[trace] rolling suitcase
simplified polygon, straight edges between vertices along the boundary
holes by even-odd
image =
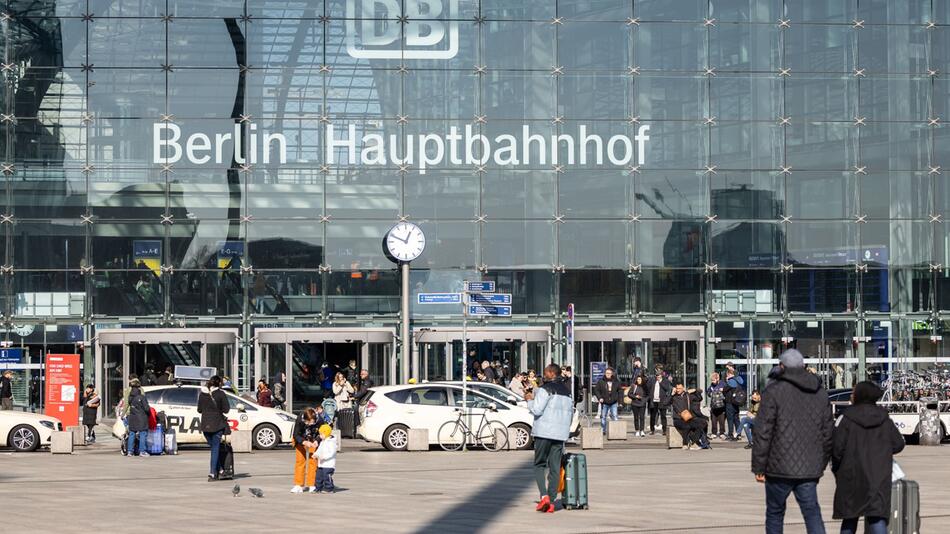
[[[888,523],[888,534],[920,534],[919,486],[917,482],[905,479],[901,479],[892,483],[891,508],[891,516]]]
[[[351,408],[337,410],[337,422],[342,438],[352,439],[356,437],[356,429],[357,425],[356,420],[356,409]]]
[[[588,490],[587,467],[586,457],[584,454],[568,453],[564,455],[562,462],[565,471],[564,490],[562,497],[562,502],[565,509],[588,509]]]
[[[163,429],[161,425],[157,425],[155,429],[147,431],[146,440],[146,448],[149,455],[160,455],[163,453],[165,445],[165,439]]]
[[[177,455],[177,435],[175,429],[170,429],[165,433],[164,440],[164,453],[170,455]]]
[[[230,443],[222,441],[219,450],[219,463],[222,469],[219,479],[223,480],[231,480],[234,476],[234,453]]]

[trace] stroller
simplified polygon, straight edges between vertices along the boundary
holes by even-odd
[[[335,426],[337,409],[337,404],[334,399],[328,398],[323,401],[321,405],[324,411],[325,416],[328,422],[331,426]]]

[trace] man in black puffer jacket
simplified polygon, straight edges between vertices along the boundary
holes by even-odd
[[[780,358],[781,373],[762,393],[762,398],[754,429],[752,469],[757,481],[766,483],[766,534],[782,534],[787,498],[793,491],[803,514],[808,534],[825,534],[825,528],[817,498],[817,485],[831,457],[833,423],[831,409],[827,394],[818,377],[805,370],[803,356],[796,350],[792,349],[783,353]]]

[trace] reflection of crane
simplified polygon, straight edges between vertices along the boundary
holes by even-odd
[[[667,204],[659,190],[654,189],[654,195],[659,202],[655,201],[642,193],[636,193],[635,198],[642,201],[655,211],[661,218],[672,221],[670,229],[664,241],[663,248],[663,264],[667,267],[698,267],[702,262],[701,240],[702,232],[702,223],[692,218],[692,214],[683,214],[677,213]]]

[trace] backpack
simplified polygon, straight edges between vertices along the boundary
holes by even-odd
[[[725,397],[721,388],[714,388],[709,392],[710,406],[714,409],[722,409],[725,405]]]
[[[747,400],[747,396],[745,390],[740,387],[732,390],[732,404],[739,406],[745,405]]]

